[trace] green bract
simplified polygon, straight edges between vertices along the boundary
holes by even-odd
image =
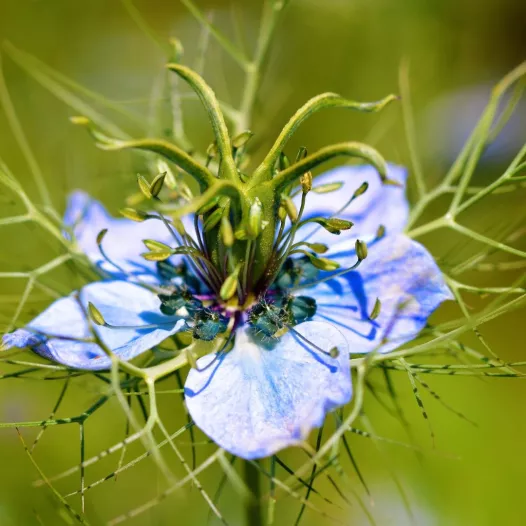
[[[188,247],[185,252],[195,259],[208,286],[226,301],[235,294],[240,280],[240,303],[244,302],[249,292],[260,294],[272,284],[293,248],[294,235],[301,225],[303,206],[297,211],[290,196],[291,188],[299,184],[304,196],[314,188],[311,170],[336,157],[359,158],[375,167],[382,182],[389,183],[385,161],[375,149],[362,143],[348,142],[325,147],[309,155],[305,148],[301,148],[292,164],[284,152],[286,145],[301,124],[313,114],[323,109],[337,107],[366,112],[377,112],[396,98],[391,95],[373,103],[358,103],[332,93],[326,93],[313,98],[300,108],[288,122],[261,163],[252,170],[246,170],[247,160],[246,151],[254,134],[248,130],[232,136],[219,103],[213,91],[194,70],[173,61],[166,68],[189,84],[205,108],[214,133],[214,142],[208,149],[208,158],[204,164],[176,144],[163,139],[121,139],[109,136],[85,117],[73,118],[73,122],[87,127],[100,148],[107,150],[136,149],[154,152],[195,180],[199,188],[199,193],[169,210],[168,221],[173,221],[176,231],[184,238],[184,231],[176,221],[187,214],[197,214],[203,225],[203,236],[198,247]],[[167,165],[162,167],[164,171],[150,182],[142,176],[137,177],[140,189],[145,198],[156,201],[162,200],[162,192],[165,180],[172,190],[178,186],[174,171]],[[335,235],[351,227],[352,223],[334,217],[312,219]],[[151,250],[144,255],[148,260],[161,262],[171,255],[170,249],[148,246]],[[276,240],[276,229],[284,221],[280,206],[284,209],[292,224],[288,237]],[[310,252],[305,253],[313,265],[325,270],[334,270],[323,259]],[[128,217],[139,221],[151,216],[139,210],[127,209],[123,213]],[[366,186],[362,185],[355,193],[353,198],[366,191]]]

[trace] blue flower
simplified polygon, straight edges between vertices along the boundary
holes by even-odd
[[[332,245],[324,256],[335,259],[344,267],[352,266],[356,259],[353,240],[358,237],[371,240],[368,257],[359,269],[300,290],[316,301],[317,310],[311,321],[297,325],[270,348],[249,330],[244,330],[231,351],[218,357],[215,366],[210,364],[212,357],[206,356],[198,361],[199,370],[190,370],[185,387],[187,406],[196,424],[221,447],[241,457],[251,459],[270,455],[285,447],[305,440],[311,429],[322,424],[326,412],[351,400],[352,390],[348,363],[349,353],[386,352],[414,338],[425,325],[429,316],[444,301],[452,297],[433,258],[424,247],[401,233],[408,217],[408,206],[403,186],[381,186],[373,168],[347,166],[329,172],[315,179],[313,187],[341,183],[339,190],[328,194],[308,193],[307,217],[340,217],[355,222],[348,234],[341,233],[342,241]],[[310,226],[301,232],[310,242],[331,243],[335,236],[316,226]],[[360,179],[370,185],[368,191],[342,211]],[[404,184],[406,175],[404,169],[390,164],[388,177]],[[369,318],[378,297],[381,302],[381,312],[375,320]],[[375,241],[379,225],[385,225],[385,235]],[[336,358],[326,355],[328,350],[335,347],[340,351]],[[312,344],[306,344],[301,335]]]
[[[312,429],[321,425],[327,412],[350,401],[352,392],[349,358],[352,353],[387,352],[416,337],[440,303],[452,297],[436,264],[424,247],[402,234],[409,213],[404,187],[406,172],[401,168],[390,164],[388,177],[401,186],[382,186],[373,168],[344,166],[316,178],[307,198],[303,220],[335,217],[355,223],[337,237],[315,222],[306,222],[298,232],[296,241],[326,245],[325,259],[336,262],[346,271],[320,272],[309,258],[291,253],[273,283],[247,297],[246,303],[237,305],[221,300],[212,287],[201,284],[199,292],[192,284],[201,275],[198,266],[194,276],[183,276],[184,287],[163,281],[156,265],[139,258],[144,237],[170,244],[169,234],[159,221],[135,222],[111,218],[100,204],[81,193],[73,194],[66,216],[66,224],[70,226],[81,249],[112,280],[92,283],[70,297],[59,300],[24,328],[3,337],[4,346],[32,347],[36,352],[65,365],[83,369],[105,369],[111,362],[95,343],[82,341],[91,336],[85,312],[89,302],[97,306],[108,325],[95,327],[102,341],[124,361],[152,348],[180,330],[192,330],[194,339],[211,340],[224,331],[226,344],[216,353],[201,357],[190,371],[185,384],[186,404],[195,424],[221,447],[245,459],[264,457],[305,440]],[[106,252],[113,264],[102,257],[94,239],[101,228],[109,228]],[[358,267],[355,240],[367,241],[368,255]],[[363,195],[351,200],[357,181],[369,187]]]

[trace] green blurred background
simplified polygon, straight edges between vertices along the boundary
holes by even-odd
[[[420,151],[428,181],[439,181],[452,155],[440,145],[449,144],[454,128],[470,126],[460,108],[449,114],[439,105],[449,93],[480,85],[485,90],[526,57],[526,3],[516,0],[292,0],[276,33],[252,128],[260,155],[291,114],[308,98],[323,91],[336,91],[349,98],[372,101],[398,90],[398,74],[402,59],[408,60]],[[400,398],[422,454],[394,445],[383,445],[385,457],[365,438],[349,438],[373,494],[367,498],[352,472],[344,487],[353,487],[364,499],[379,525],[524,525],[522,502],[525,475],[526,389],[521,380],[429,377],[429,384],[450,404],[479,424],[474,428],[422,393],[436,437],[434,447],[426,422],[422,419],[403,373],[397,379]],[[117,0],[0,0],[0,40],[6,39],[89,88],[121,102],[142,118],[148,115],[153,82],[161,78],[165,58],[158,48],[143,34]],[[44,90],[3,54],[4,75],[23,127],[51,190],[55,206],[62,213],[67,193],[78,186],[92,192],[115,213],[134,186],[134,174],[143,168],[139,157],[97,151],[85,133],[67,121],[74,112]],[[68,524],[47,489],[30,485],[38,476],[13,429],[0,429],[0,525]],[[303,143],[311,149],[339,140],[369,140],[390,160],[406,165],[410,164],[399,104],[376,116],[330,110],[310,120],[291,143],[291,152]],[[147,461],[87,494],[87,512],[92,524],[101,524],[155,496],[162,483],[155,466]],[[0,381],[0,421],[38,420],[48,416],[60,389],[58,382]],[[39,229],[14,226],[0,229],[0,270],[29,270],[57,255],[57,247]],[[183,42],[186,62],[192,65],[197,53],[199,26],[176,0],[136,0],[135,5],[162,40],[175,36]],[[174,495],[153,510],[128,523],[140,525],[206,525],[208,509],[194,487]],[[78,426],[59,426],[49,429],[36,450],[36,458],[46,473],[55,474],[79,461]],[[524,312],[518,312],[482,327],[483,336],[505,361],[524,358]],[[239,98],[241,77],[235,65],[212,40],[203,71],[220,97],[235,105]],[[231,10],[240,17],[247,42],[254,44],[261,2],[251,1],[200,1],[198,6],[215,11],[214,21],[232,33]],[[122,438],[125,422],[116,404],[111,403],[88,423],[88,457]],[[0,111],[0,155],[33,197],[36,193],[29,172],[4,116]],[[491,210],[478,208],[470,221],[482,229],[516,220],[524,205],[520,195],[495,200]],[[379,435],[408,442],[402,427],[371,397],[366,400],[365,411]],[[104,385],[83,380],[75,383],[59,415],[71,415],[92,404]],[[198,146],[206,147],[212,136],[203,111],[195,102],[186,105],[189,135]],[[2,279],[0,311],[2,325],[9,321],[24,283]],[[231,524],[241,524],[239,496],[229,487],[220,502]],[[163,413],[174,430],[184,422],[178,399],[168,397],[161,402]],[[278,503],[276,525],[293,524],[299,505],[289,497]],[[499,174],[508,152],[485,163],[477,173],[478,185]],[[338,512],[344,524],[369,524],[355,501]],[[49,276],[50,283],[67,291],[75,287],[75,275],[63,269]],[[117,466],[118,454],[87,471],[88,482],[105,475]],[[19,209],[15,199],[2,188],[0,217],[15,215]],[[21,319],[28,320],[50,300],[37,290]],[[414,519],[407,514],[390,472],[395,471],[407,493]],[[430,237],[427,244],[438,256],[450,242],[442,236]],[[203,483],[212,493],[220,478],[218,469],[203,476]],[[64,494],[79,487],[74,476],[56,485]],[[332,524],[309,510],[302,524]],[[483,277],[493,284],[513,281],[515,275]],[[319,486],[330,499],[339,499],[326,480]],[[454,307],[444,308],[441,317],[459,316]],[[521,145],[522,137],[510,136],[506,142]],[[199,449],[199,459],[204,460],[207,448]],[[26,438],[34,437],[36,432],[25,430]]]

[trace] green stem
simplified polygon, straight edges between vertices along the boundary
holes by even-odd
[[[419,236],[426,234],[440,228],[451,226],[446,217],[441,217],[423,225],[410,230],[406,232],[407,236],[408,236],[414,239]]]
[[[246,460],[248,461],[244,461],[244,481],[247,487],[250,491],[252,495],[245,502],[245,508],[246,526],[263,526],[263,522],[261,502],[261,492],[259,472],[258,468],[253,462]]]
[[[473,205],[484,197],[492,193],[496,189],[511,179],[516,172],[517,168],[526,154],[526,144],[519,152],[513,161],[503,175],[497,179],[495,181],[478,192],[469,199],[458,205],[457,213],[460,213]]]
[[[6,84],[5,83],[2,68],[2,63],[0,59],[0,106],[2,106],[14,136],[30,169],[34,181],[38,189],[40,197],[44,205],[50,209],[54,208],[53,207],[51,196],[45,182],[43,174],[39,165],[32,151],[26,136],[19,120],[13,104]]]
[[[270,45],[279,17],[287,2],[264,2],[261,27],[253,60],[249,63],[245,65],[246,79],[239,112],[239,117],[236,123],[235,130],[236,135],[250,128],[252,119],[252,113],[255,104],[260,82],[263,67],[267,57]]]
[[[411,101],[411,95],[409,81],[409,66],[407,61],[404,61],[400,69],[399,80],[400,91],[402,103],[402,112],[411,163],[413,169],[417,192],[420,199],[427,194],[427,190],[421,163],[417,149],[416,130],[414,120],[414,114]]]

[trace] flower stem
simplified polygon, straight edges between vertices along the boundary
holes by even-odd
[[[244,481],[251,493],[251,497],[245,500],[245,508],[246,526],[263,526],[263,521],[261,503],[261,493],[259,472],[258,467],[255,462],[248,461],[244,461]]]

